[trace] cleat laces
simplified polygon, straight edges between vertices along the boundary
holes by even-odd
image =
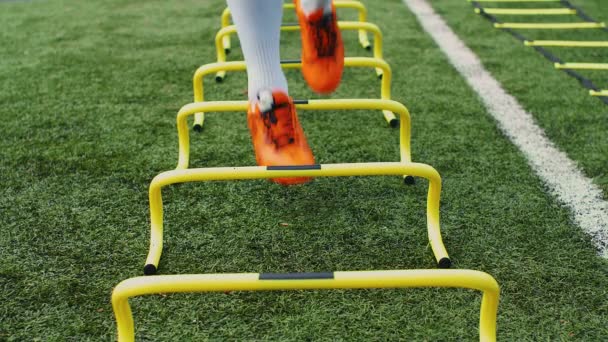
[[[278,149],[295,141],[295,129],[293,119],[292,106],[288,103],[281,103],[279,104],[273,104],[270,110],[260,113],[265,126],[268,130],[269,137]],[[277,118],[277,113],[281,117]]]

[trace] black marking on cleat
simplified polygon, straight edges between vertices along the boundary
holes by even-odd
[[[152,264],[146,264],[144,268],[144,275],[152,275],[156,274],[157,270],[156,266]]]
[[[297,165],[277,166],[267,166],[267,170],[270,171],[274,171],[295,170],[320,170],[322,165],[318,164],[314,164],[312,165]]]
[[[294,99],[293,102],[295,104],[308,104],[309,102],[309,100],[307,99]]]
[[[301,60],[281,60],[280,63],[283,64],[297,64],[301,63]]]
[[[259,280],[302,280],[325,279],[334,279],[334,272],[314,272],[312,273],[263,273],[259,274]]]
[[[450,268],[452,263],[451,262],[450,258],[446,257],[445,257],[441,259],[440,259],[438,263],[438,267],[442,269],[446,269]]]

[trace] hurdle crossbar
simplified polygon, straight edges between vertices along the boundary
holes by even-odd
[[[373,57],[377,59],[382,59],[383,55],[382,51],[383,47],[382,33],[379,28],[379,27],[371,23],[366,22],[346,21],[338,21],[338,27],[342,30],[365,30],[372,33],[374,38],[373,51]],[[230,25],[220,29],[217,33],[215,39],[217,62],[224,62],[227,60],[226,53],[223,46],[224,37],[229,37],[237,32],[235,25]],[[281,26],[281,31],[300,31],[300,26],[296,24],[285,24]],[[224,79],[226,75],[224,71],[218,71],[216,74],[216,79]],[[376,67],[376,72],[379,78],[382,74],[382,70]]]
[[[608,41],[579,41],[557,40],[535,40],[529,41],[527,40],[523,42],[527,46],[533,46],[556,47],[586,47],[591,48],[604,47],[608,47]]]
[[[360,1],[348,0],[335,0],[334,4],[337,9],[355,9],[358,13],[358,22],[367,22],[367,9]],[[361,28],[358,32],[358,37],[359,43],[364,49],[369,50],[371,49],[371,45],[367,35],[367,31]],[[231,11],[227,6],[222,13],[221,18],[221,28],[228,27],[231,23]],[[223,47],[227,54],[229,53],[231,48],[231,41],[230,36],[225,36],[223,39]],[[282,5],[284,10],[291,10],[295,9],[295,5],[292,3],[286,3]]]
[[[482,296],[479,321],[479,341],[490,342],[496,341],[496,322],[500,292],[500,287],[493,277],[484,272],[469,270],[385,270],[381,271],[357,271],[314,273],[289,273],[285,274],[265,273],[202,274],[196,275],[165,275],[130,278],[119,283],[112,291],[112,305],[116,320],[118,342],[134,342],[135,332],[133,316],[129,302],[129,298],[146,295],[172,293],[243,291],[313,290],[336,289],[377,289],[400,288],[461,288],[482,291]]]
[[[296,108],[304,110],[377,110],[388,111],[395,114],[399,117],[400,137],[400,161],[405,162],[411,162],[411,150],[410,146],[411,132],[411,121],[408,109],[402,104],[393,100],[373,99],[329,99],[327,100],[298,100],[294,101]],[[180,109],[177,115],[177,126],[179,145],[179,155],[177,169],[188,169],[189,163],[190,139],[187,118],[197,113],[220,112],[243,112],[247,111],[248,105],[248,101],[210,101],[208,102],[198,102],[187,104]]]
[[[558,69],[569,69],[590,70],[608,70],[608,63],[554,63],[555,68]]]
[[[587,29],[603,28],[607,25],[603,22],[590,22],[568,23],[506,23],[498,22],[493,24],[495,28],[527,29]]]
[[[577,11],[573,9],[563,8],[548,9],[546,8],[521,9],[509,8],[475,8],[475,13],[479,14],[483,11],[489,14],[504,15],[572,15],[577,13]]]
[[[226,72],[231,71],[242,71],[246,70],[246,64],[242,61],[233,61],[229,62],[224,62],[207,64],[202,66],[197,69],[193,77],[194,99],[195,102],[204,102],[203,82],[204,76],[222,71]],[[382,69],[381,88],[381,99],[391,100],[391,85],[392,75],[390,67],[384,60],[367,57],[346,57],[344,60],[344,67],[370,67]],[[383,110],[383,114],[386,121],[391,127],[397,127],[399,123],[394,113],[387,110]],[[204,112],[195,113],[193,128],[197,131],[201,131],[204,123]],[[297,60],[292,60],[288,61],[282,61],[281,64],[284,69],[301,69],[302,65],[301,61]],[[216,81],[222,81],[216,77]]]

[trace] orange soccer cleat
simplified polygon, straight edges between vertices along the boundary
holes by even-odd
[[[254,104],[250,104],[247,116],[247,120],[252,138],[257,164],[261,166],[281,166],[304,165],[313,165],[315,160],[297,116],[293,101],[288,95],[281,91],[262,90],[258,95],[258,101]],[[298,177],[296,178],[276,178],[271,181],[284,185],[302,184],[311,180],[307,177]]]
[[[341,80],[344,63],[344,47],[340,31],[337,25],[337,19],[335,7],[332,2],[332,13],[324,13],[323,7],[307,15],[306,15],[301,7],[300,0],[294,0],[296,11],[298,17],[301,30],[302,50],[302,70],[304,77],[311,89],[319,93],[332,93],[339,85]]]

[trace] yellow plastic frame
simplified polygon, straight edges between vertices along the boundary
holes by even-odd
[[[204,65],[198,68],[193,76],[194,102],[204,102],[204,77],[219,71],[246,71],[246,65],[244,61],[234,61],[230,62],[213,63]],[[391,83],[392,75],[390,67],[384,60],[367,57],[346,57],[344,61],[345,67],[371,67],[380,69],[382,71],[381,86],[381,99],[391,100]],[[204,122],[204,113],[200,112],[195,114],[195,116],[193,128],[198,131],[202,130]],[[398,121],[391,111],[383,110],[384,118],[391,127],[397,127]],[[301,69],[302,65],[301,61],[283,61],[281,65],[285,69]],[[222,81],[216,77],[216,81]]]
[[[488,14],[501,15],[573,15],[577,13],[577,11],[573,9],[563,8],[532,8],[528,9],[510,8],[483,8],[483,11]],[[475,13],[481,13],[482,9],[475,8]]]
[[[554,67],[557,69],[569,69],[590,70],[608,70],[608,63],[554,63]]]
[[[558,40],[534,40],[530,41],[524,41],[525,46],[534,46],[557,47],[587,47],[591,48],[608,47],[608,41],[580,41]]]
[[[358,22],[367,22],[367,10],[363,4],[359,1],[349,0],[335,0],[334,4],[337,9],[346,8],[354,9],[358,11]],[[371,49],[371,45],[368,38],[367,33],[365,29],[360,29],[358,32],[358,37],[360,45],[367,50]],[[221,28],[228,27],[231,23],[231,11],[227,6],[222,13],[221,18]],[[231,40],[229,36],[223,38],[222,45],[227,54],[231,48]],[[295,9],[295,5],[292,3],[286,3],[282,6],[284,10],[291,10]]]
[[[393,100],[373,99],[330,99],[326,100],[305,100],[304,103],[295,103],[296,109],[307,110],[377,110],[388,111],[399,116],[400,138],[400,162],[411,162],[411,149],[410,145],[411,133],[411,121],[408,109],[402,104]],[[210,101],[208,102],[198,102],[187,104],[180,109],[177,115],[177,126],[179,145],[179,155],[177,169],[187,169],[189,165],[190,141],[190,133],[187,122],[187,118],[197,113],[247,111],[248,105],[248,101]]]
[[[564,29],[588,29],[603,28],[607,25],[603,22],[579,22],[577,23],[494,23],[494,27],[497,28],[525,29],[557,29],[555,30]]]
[[[157,175],[150,184],[149,193],[151,230],[149,251],[144,269],[146,275],[156,274],[163,247],[163,207],[161,189],[166,186],[179,183],[213,181],[265,179],[293,177],[345,177],[356,176],[407,175],[424,178],[429,181],[427,200],[427,228],[429,241],[434,255],[440,268],[449,268],[451,263],[441,237],[439,214],[441,186],[441,178],[438,172],[431,166],[419,163],[393,162],[395,163],[370,163],[332,164],[301,166],[269,167],[261,166],[239,167],[225,167],[190,169],[182,169],[167,171]]]
[[[325,277],[318,277],[319,274],[266,274],[252,273],[230,274],[173,275],[138,277],[124,280],[115,287],[112,294],[112,303],[117,325],[118,342],[131,342],[135,339],[134,323],[129,298],[138,296],[165,293],[243,291],[260,291],[330,289],[371,289],[437,287],[448,288],[461,288],[477,290],[482,292],[479,323],[479,341],[496,342],[496,322],[500,291],[499,285],[493,277],[484,272],[469,270],[387,270],[385,271],[365,271],[333,272]]]
[[[590,90],[590,95],[593,96],[603,96],[608,97],[608,89],[606,90],[600,90],[598,91]]]
[[[383,59],[382,47],[383,48],[382,34],[378,26],[368,22],[338,21],[338,27],[342,30],[364,30],[372,33],[374,37],[373,52],[373,57],[377,59]],[[217,33],[215,39],[217,62],[226,62],[227,58],[223,45],[224,40],[237,32],[236,26],[230,25],[220,29]],[[300,31],[300,26],[298,25],[281,25],[281,31]],[[216,79],[225,79],[225,71],[218,71],[216,74]],[[382,70],[377,68],[376,72],[379,78],[382,74]]]

